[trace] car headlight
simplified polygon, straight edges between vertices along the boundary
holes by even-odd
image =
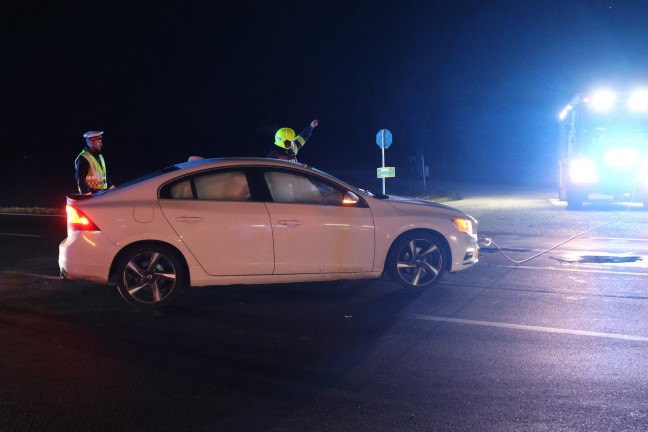
[[[614,107],[616,100],[616,95],[610,90],[605,89],[597,91],[593,94],[590,101],[591,103],[591,107],[597,111],[604,112],[610,111]]]
[[[640,170],[639,171],[638,176],[638,180],[642,185],[647,186],[648,186],[648,160],[644,160]]]
[[[576,159],[571,161],[569,169],[570,178],[572,182],[577,183],[594,183],[598,182],[598,175],[596,166],[593,160],[585,159]]]
[[[632,93],[629,98],[628,103],[630,109],[636,112],[648,112],[648,90],[644,89],[639,89]]]
[[[472,220],[468,219],[458,218],[453,218],[452,221],[458,231],[466,233],[473,235],[475,234],[474,226]]]
[[[629,148],[613,148],[606,152],[604,157],[605,163],[609,166],[613,168],[628,168],[636,165],[639,159],[639,154],[635,149]]]

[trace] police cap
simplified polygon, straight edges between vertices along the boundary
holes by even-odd
[[[100,137],[102,136],[104,132],[102,131],[89,131],[83,134],[83,136],[84,138],[88,139]]]

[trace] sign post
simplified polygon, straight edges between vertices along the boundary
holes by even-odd
[[[385,167],[385,149],[389,148],[392,142],[392,136],[391,132],[387,129],[381,129],[376,136],[376,141],[377,145],[381,148],[382,158],[382,167],[377,169],[377,178],[382,178],[382,193],[385,194],[385,177],[395,177],[395,167]]]

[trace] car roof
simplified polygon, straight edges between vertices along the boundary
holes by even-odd
[[[224,157],[222,158],[206,158],[178,163],[174,165],[178,167],[183,168],[201,167],[224,166],[241,164],[252,165],[265,165],[293,167],[312,168],[302,163],[278,159],[254,157]]]

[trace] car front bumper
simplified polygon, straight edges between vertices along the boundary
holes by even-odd
[[[449,270],[450,272],[454,272],[466,269],[476,264],[479,260],[479,251],[478,238],[476,234],[457,233],[447,236],[447,238],[450,243],[452,254],[452,261]]]

